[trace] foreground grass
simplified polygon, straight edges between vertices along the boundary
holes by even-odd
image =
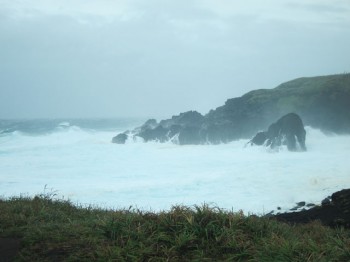
[[[17,256],[17,261],[350,261],[350,231],[341,228],[335,229],[324,227],[318,223],[293,226],[264,218],[253,216],[246,217],[241,213],[229,212],[203,205],[191,208],[183,206],[175,206],[170,211],[155,213],[136,210],[123,210],[111,211],[93,208],[76,207],[68,201],[54,200],[48,195],[40,195],[33,199],[27,198],[13,198],[6,200],[0,200],[0,238],[17,238],[21,240],[21,247]]]

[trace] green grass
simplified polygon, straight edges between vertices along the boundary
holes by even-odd
[[[254,216],[246,216],[239,212],[229,212],[216,207],[211,207],[206,205],[193,207],[175,206],[169,211],[156,213],[130,209],[120,210],[106,210],[89,207],[77,207],[68,201],[53,199],[52,195],[40,195],[33,198],[22,197],[0,200],[0,237],[21,238],[21,248],[17,257],[17,261],[350,261],[350,231],[341,228],[333,229],[323,226],[316,222],[306,225],[299,225],[293,226],[265,218]]]

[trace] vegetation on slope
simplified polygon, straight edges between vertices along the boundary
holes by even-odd
[[[234,123],[237,137],[245,136],[243,134],[253,135],[259,129],[266,129],[270,123],[288,113],[293,112],[301,116],[305,125],[309,125],[318,128],[338,133],[350,133],[350,74],[336,75],[300,78],[284,83],[273,89],[261,89],[252,91],[240,97],[227,100],[224,105],[208,113],[205,117],[210,121],[214,121],[219,125],[226,122]]]
[[[15,260],[20,261],[214,261],[350,261],[350,231],[342,228],[332,229],[315,222],[304,225],[290,225],[266,218],[254,216],[245,216],[240,212],[230,212],[204,205],[191,208],[182,206],[175,206],[170,211],[157,213],[134,210],[105,210],[89,207],[85,208],[72,205],[69,201],[55,200],[49,195],[40,195],[33,199],[20,197],[0,201],[0,243],[11,243],[17,238],[20,244]],[[1,254],[4,260],[7,254]]]

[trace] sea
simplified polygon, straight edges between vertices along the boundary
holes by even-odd
[[[111,143],[112,138],[119,133],[139,126],[147,119],[121,118],[119,119],[51,119],[29,120],[0,120],[0,198],[4,199],[21,196],[30,197],[42,194],[60,199],[69,200],[76,205],[98,207],[112,209],[128,209],[132,208],[154,212],[170,210],[173,206],[184,205],[192,207],[205,204],[231,211],[242,211],[247,214],[266,214],[273,210],[288,210],[301,201],[317,204],[335,191],[350,187],[350,135],[325,134],[319,130],[306,127],[307,152],[289,152],[284,146],[275,151],[265,147],[247,146],[248,140],[240,140],[225,144],[213,145],[179,145],[171,143],[145,142],[140,139],[130,139],[123,145]]]

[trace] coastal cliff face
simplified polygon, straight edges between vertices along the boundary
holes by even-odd
[[[292,112],[298,114],[305,125],[320,129],[327,132],[333,132],[339,134],[350,133],[350,74],[300,78],[284,83],[273,89],[262,89],[252,91],[240,97],[227,100],[224,105],[213,110],[204,116],[195,111],[186,112],[158,123],[154,120],[149,120],[142,126],[131,131],[123,132],[112,140],[117,143],[124,143],[128,137],[124,135],[141,137],[146,141],[158,141],[163,142],[171,140],[179,144],[213,144],[224,143],[243,138],[252,138],[259,130],[267,130],[270,124],[287,114]]]
[[[284,83],[273,89],[262,89],[252,91],[240,97],[227,100],[225,105],[209,112],[206,117],[215,122],[229,121],[243,124],[242,136],[248,131],[249,136],[256,125],[261,129],[266,129],[269,124],[287,113],[293,112],[299,115],[302,119],[305,125],[336,133],[350,133],[350,74],[337,75],[303,78],[297,79]]]

